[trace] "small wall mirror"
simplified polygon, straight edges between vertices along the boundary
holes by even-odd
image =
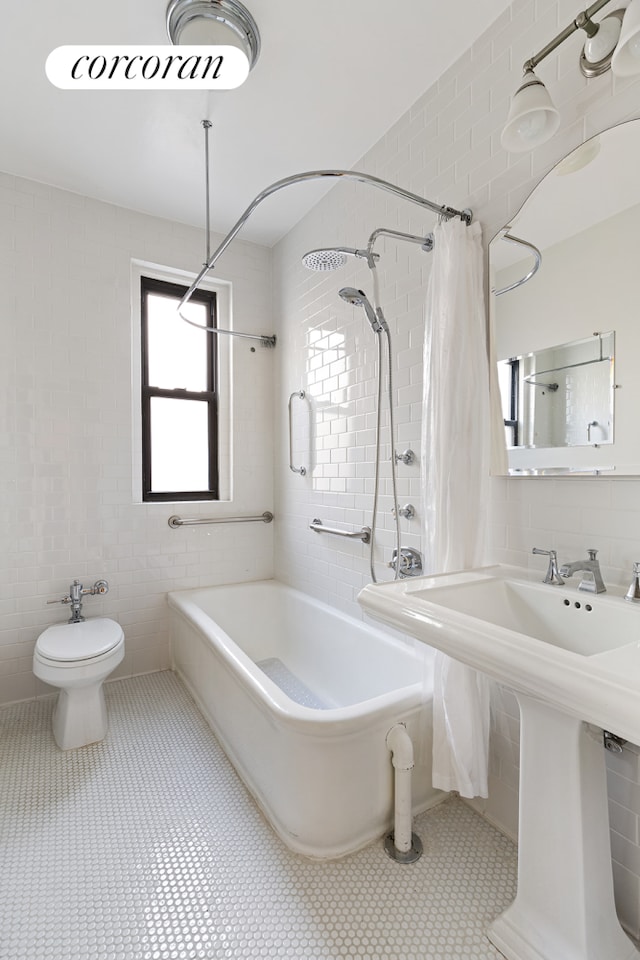
[[[498,368],[498,381],[507,443],[508,474],[512,476],[575,475],[640,475],[640,376],[640,319],[634,282],[638,269],[638,226],[640,211],[640,119],[618,125],[584,143],[565,158],[538,185],[518,213],[492,240],[489,247],[492,345]]]

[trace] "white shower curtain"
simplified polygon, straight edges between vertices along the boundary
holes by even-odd
[[[439,223],[434,232],[435,240],[426,311],[422,448],[425,573],[446,573],[483,564],[487,528],[490,427],[489,386],[481,229],[478,222],[467,227],[460,219]],[[433,718],[434,727],[433,785],[444,790],[457,790],[464,797],[487,796],[487,777],[489,730],[489,682],[486,677],[438,652],[436,657]]]

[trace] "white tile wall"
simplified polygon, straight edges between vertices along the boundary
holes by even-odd
[[[233,347],[232,504],[144,504],[132,502],[131,260],[139,260],[190,271],[199,270],[204,244],[202,232],[7,175],[0,175],[0,290],[2,318],[0,433],[0,487],[3,507],[0,546],[0,703],[34,696],[43,689],[30,670],[35,637],[47,624],[68,619],[68,607],[46,605],[47,600],[65,595],[74,576],[87,584],[106,576],[111,590],[104,599],[86,598],[86,613],[114,617],[125,627],[126,656],[118,672],[120,676],[165,668],[169,662],[165,591],[231,580],[255,579],[272,574],[272,527],[262,523],[169,529],[168,516],[260,513],[272,507],[272,386],[273,352],[240,340]],[[270,253],[266,248],[237,241],[221,261],[218,276],[233,282],[234,322],[237,328],[262,333],[271,329]]]
[[[277,501],[276,570],[279,577],[358,616],[357,592],[369,580],[367,550],[360,544],[320,536],[307,529],[312,518],[358,527],[370,521],[373,469],[375,341],[361,312],[342,303],[336,292],[345,284],[372,290],[367,269],[352,263],[337,273],[308,273],[299,263],[305,250],[333,244],[362,247],[373,227],[386,226],[418,233],[430,231],[434,217],[359,184],[339,184],[275,249],[275,306],[281,324],[278,356],[276,478]],[[576,4],[567,0],[515,0],[511,7],[370,150],[355,167],[404,186],[435,201],[473,208],[487,240],[513,213],[550,166],[584,139],[622,120],[640,116],[640,81],[603,76],[587,82],[578,71],[579,38],[573,38],[538,68],[562,116],[562,128],[554,139],[528,156],[507,156],[500,147],[499,136],[523,62],[576,16]],[[640,551],[640,480],[585,479],[575,480],[492,480],[490,560],[529,564],[532,545],[554,547],[565,557],[581,556],[586,546],[599,548],[606,580],[622,583]],[[388,241],[380,264],[381,294],[395,343],[394,395],[398,411],[397,450],[409,446],[419,453],[423,306],[430,259],[415,248]],[[640,795],[637,761],[625,754],[610,766],[611,813],[617,903],[625,923],[636,936],[640,930],[640,851],[637,832]],[[517,829],[518,708],[508,691],[496,696],[496,729],[491,766],[491,794],[485,813],[513,835]],[[288,471],[286,404],[290,391],[308,390],[307,424],[297,410],[295,456],[307,458],[312,468],[304,479]],[[384,471],[379,558],[388,560],[392,541],[388,465]],[[420,467],[400,467],[399,501],[420,505]],[[420,522],[402,521],[406,546],[420,546]]]

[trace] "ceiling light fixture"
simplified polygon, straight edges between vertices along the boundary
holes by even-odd
[[[171,0],[168,6],[166,16],[167,29],[170,41],[175,45],[222,45],[233,46],[239,49],[245,54],[251,71],[257,60],[260,52],[260,36],[257,25],[248,10],[237,0]]]
[[[533,71],[537,65],[579,29],[583,30],[587,36],[579,61],[580,70],[587,79],[599,76],[610,69],[618,76],[627,76],[640,73],[640,0],[632,0],[626,10],[614,10],[599,23],[592,21],[593,16],[611,0],[598,0],[582,12],[558,35],[523,65],[524,77],[512,100],[507,121],[501,136],[502,147],[510,152],[522,152],[530,150],[549,140],[560,126],[560,116],[542,82]]]

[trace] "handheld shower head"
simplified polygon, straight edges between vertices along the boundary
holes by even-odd
[[[378,258],[378,254],[370,254],[365,250],[343,247],[317,249],[307,252],[302,258],[302,262],[307,269],[318,271],[334,270],[344,266],[349,256],[362,258],[368,260],[369,266],[373,266]]]
[[[339,290],[339,296],[347,302],[355,306],[360,306],[364,308],[367,317],[374,332],[379,333],[383,330],[388,328],[381,311],[377,314],[374,310],[365,294],[362,290],[351,287],[344,287]]]
[[[373,313],[373,310],[367,298],[365,293],[361,290],[351,287],[344,287],[339,290],[339,296],[348,303],[358,306],[365,306],[366,311],[368,307],[368,313]]]

